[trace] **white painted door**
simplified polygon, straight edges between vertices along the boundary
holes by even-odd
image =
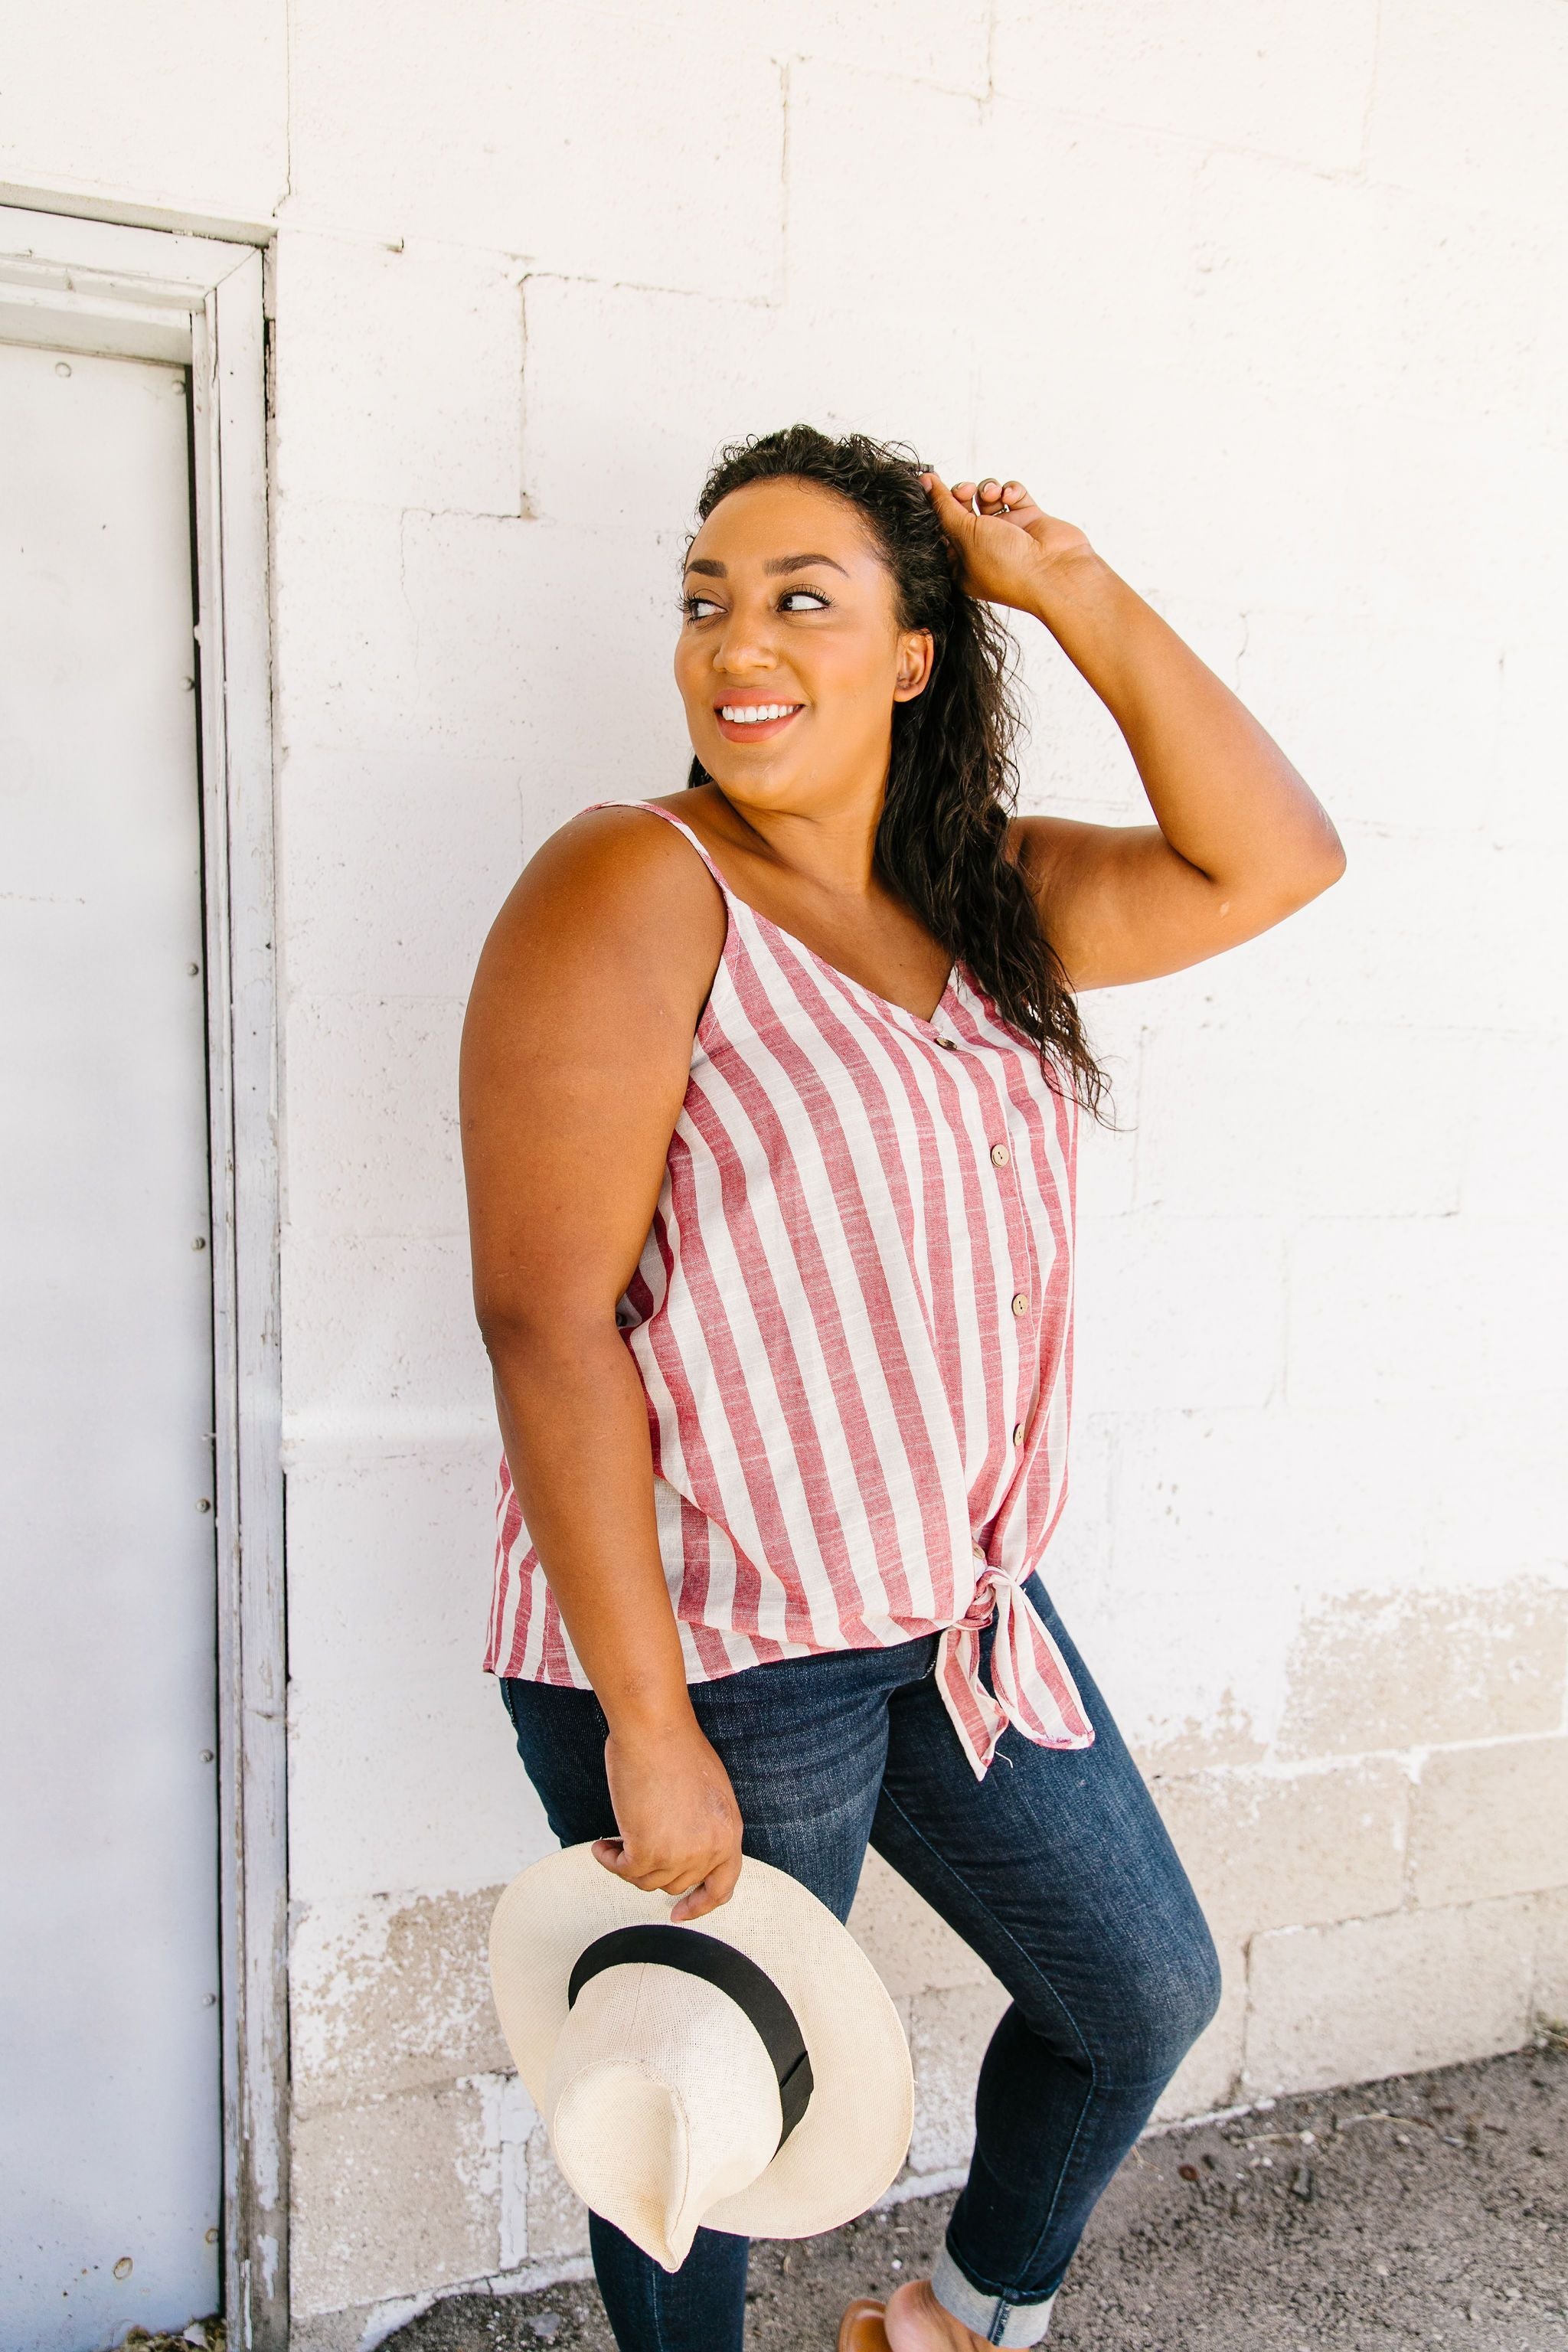
[[[7,1635],[0,1733],[0,2338],[8,2352],[100,2352],[132,2326],[176,2330],[217,2306],[221,2174],[211,1325],[200,842],[185,378],[176,368],[0,344],[0,1600]]]

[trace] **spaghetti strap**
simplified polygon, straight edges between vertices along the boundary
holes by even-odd
[[[727,906],[733,901],[733,895],[708,850],[692,829],[670,811],[651,801],[614,802],[604,801],[588,804],[591,809],[614,807],[640,809],[665,820],[685,837],[700,856],[724,897]]]

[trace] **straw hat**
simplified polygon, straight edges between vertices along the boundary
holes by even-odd
[[[745,2235],[799,2237],[834,2229],[866,2210],[892,2182],[904,2158],[912,2124],[912,2084],[907,2043],[893,2003],[858,1943],[817,1897],[783,1872],[748,1857],[730,1903],[689,1924],[671,1924],[672,1896],[635,1889],[600,1865],[585,1843],[548,1856],[515,1879],[498,1902],[490,1931],[491,1981],[497,2012],[520,2074],[545,2120],[560,2169],[585,2202],[670,2272],[683,2263],[699,2226]]]

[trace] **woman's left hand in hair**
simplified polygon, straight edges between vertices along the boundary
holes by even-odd
[[[921,477],[942,524],[962,558],[962,585],[971,596],[1021,610],[1034,610],[1043,580],[1058,562],[1094,554],[1087,537],[1078,527],[1045,513],[1019,481],[990,478],[947,487],[936,474],[929,472]]]

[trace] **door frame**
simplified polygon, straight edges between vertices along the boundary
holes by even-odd
[[[0,205],[0,341],[167,362],[189,369],[204,898],[214,1324],[219,1837],[226,2315],[235,2352],[287,2352],[289,2081],[287,1969],[286,1677],[281,1417],[273,763],[270,698],[264,255],[252,245]]]

